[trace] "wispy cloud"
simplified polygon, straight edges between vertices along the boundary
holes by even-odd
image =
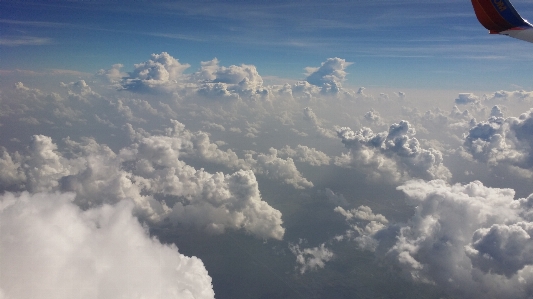
[[[0,38],[0,45],[5,46],[36,46],[47,45],[52,43],[52,39],[48,38],[38,37],[27,36],[25,37]]]

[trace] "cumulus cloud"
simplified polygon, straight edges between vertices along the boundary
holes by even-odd
[[[26,176],[20,164],[22,160],[21,156],[17,152],[12,157],[4,147],[0,147],[1,156],[0,159],[0,169],[3,169],[0,172],[0,183],[2,187],[8,189],[12,187],[20,188],[20,184],[26,180]]]
[[[96,73],[96,77],[98,78],[102,78],[108,82],[111,83],[119,83],[121,79],[126,77],[129,75],[128,74],[121,71],[121,69],[125,66],[121,64],[114,64],[110,69],[104,70],[106,69],[101,69]]]
[[[459,97],[455,99],[455,103],[459,105],[464,105],[473,103],[479,100],[479,98],[478,97],[471,93],[461,93],[457,96]]]
[[[531,198],[514,200],[514,190],[485,187],[479,180],[464,185],[458,184],[450,186],[441,180],[426,182],[418,180],[408,182],[397,188],[406,194],[409,202],[416,206],[415,214],[408,223],[401,227],[394,246],[389,249],[387,255],[393,259],[416,280],[435,283],[461,297],[481,297],[489,294],[495,298],[526,298],[533,295],[533,279]]]
[[[121,65],[114,65],[110,70],[101,70],[96,74],[112,83],[121,78],[123,88],[133,91],[161,91],[168,92],[196,90],[198,94],[208,98],[258,100],[270,100],[274,97],[285,99],[297,98],[298,99],[309,100],[325,94],[337,95],[342,94],[349,95],[351,91],[341,88],[347,74],[345,70],[351,63],[339,58],[329,58],[317,68],[310,67],[306,68],[307,76],[305,80],[292,84],[285,84],[277,86],[263,86],[263,80],[254,65],[241,64],[243,65],[219,66],[219,60],[215,58],[210,61],[204,61],[196,72],[187,75],[183,73],[190,65],[181,63],[165,51],[160,54],[152,54],[151,59],[143,63],[135,64],[135,69],[126,76],[120,72]]]
[[[354,240],[359,248],[364,250],[375,251],[379,244],[379,240],[377,234],[386,229],[386,227],[389,222],[386,217],[380,214],[374,214],[371,208],[367,206],[361,206],[355,209],[347,210],[339,206],[334,209],[334,211],[344,216],[347,222],[350,226],[350,229],[343,235],[337,237],[338,241],[345,238]]]
[[[304,115],[304,120],[309,122],[313,127],[317,135],[328,138],[335,138],[335,134],[333,130],[328,129],[322,127],[321,122],[314,112],[310,107],[305,107],[303,111]]]
[[[366,112],[363,119],[372,124],[378,125],[382,125],[383,123],[383,121],[378,111],[371,109],[370,111]]]
[[[529,265],[533,265],[533,222],[518,222],[510,225],[500,224],[495,224],[488,228],[481,228],[475,231],[470,245],[466,247],[468,256],[472,259],[473,264],[487,273],[491,272],[505,275],[509,278],[520,270]]]
[[[306,78],[306,81],[316,86],[320,87],[323,93],[336,93],[340,92],[342,88],[341,84],[347,74],[345,69],[353,63],[347,62],[343,59],[339,58],[329,58],[324,62],[317,68],[310,67],[306,68],[308,75]]]
[[[122,85],[125,89],[136,92],[142,92],[153,91],[169,93],[195,93],[209,99],[217,99],[236,100],[240,99],[251,100],[269,100],[270,90],[264,87],[262,78],[254,65],[243,64],[239,66],[233,65],[227,67],[219,65],[219,61],[215,57],[212,61],[201,62],[201,68],[192,74],[182,73],[191,65],[183,64],[166,52],[159,54],[152,54],[151,59],[143,63],[135,64],[135,69],[122,79]],[[98,75],[114,80],[120,72],[118,66],[114,66],[110,71],[100,71]]]
[[[135,64],[135,67],[133,71],[129,73],[129,76],[124,78],[123,84],[124,88],[134,90],[144,91],[161,88],[161,89],[166,90],[172,89],[178,82],[182,80],[183,72],[191,66],[188,64],[181,64],[178,60],[171,56],[167,52],[163,52],[160,54],[152,54],[150,59],[143,63]]]
[[[533,101],[533,92],[529,91],[520,90],[516,91],[507,91],[502,90],[486,95],[484,100],[490,103],[500,102],[509,102],[514,101],[530,103]]]
[[[125,200],[131,200],[135,203],[134,212],[143,219],[155,224],[160,223],[167,218],[174,222],[192,225],[220,234],[227,228],[244,230],[261,238],[270,238],[281,239],[284,233],[280,212],[261,200],[257,182],[253,172],[241,170],[230,175],[219,173],[212,174],[188,165],[180,159],[180,148],[188,146],[187,142],[170,136],[154,136],[143,138],[139,142],[122,149],[118,155],[105,145],[101,145],[92,139],[85,139],[81,143],[66,139],[66,149],[70,152],[70,158],[66,158],[59,152],[56,144],[48,136],[36,135],[32,140],[27,155],[14,159],[5,154],[1,162],[10,167],[2,170],[3,184],[15,184],[32,192],[53,191],[72,191],[78,194],[76,201],[80,206],[89,207],[104,203],[115,203]],[[308,183],[303,179],[292,184]],[[291,180],[287,175],[279,174],[286,180]]]
[[[220,150],[216,144],[211,142],[209,136],[203,132],[192,132],[185,129],[184,125],[176,121],[173,121],[173,128],[168,131],[170,136],[181,139],[180,149],[181,155],[191,157],[191,156],[199,158],[205,161],[221,164],[234,169],[252,170],[254,173],[264,175],[275,180],[280,180],[285,183],[293,186],[298,189],[302,189],[314,186],[313,184],[303,177],[296,167],[290,155],[286,160],[278,156],[278,151],[272,147],[267,154],[260,153],[256,155],[250,153],[245,155],[244,159],[238,157],[236,153],[229,149],[225,151]],[[308,155],[305,157],[309,163],[319,163],[324,161],[324,154],[318,151],[307,148],[302,148],[301,152]],[[287,155],[287,151],[282,151],[282,155]]]
[[[389,222],[387,220],[383,215],[379,214],[374,214],[370,208],[366,206],[361,206],[357,208],[350,210],[346,210],[341,207],[334,208],[336,209],[334,210],[344,216],[347,220],[356,219],[360,220],[375,221],[385,224]]]
[[[296,260],[299,265],[297,267],[302,275],[309,270],[316,270],[319,268],[324,268],[326,262],[330,261],[334,256],[333,252],[326,248],[324,243],[317,247],[300,249],[300,245],[304,242],[301,239],[299,244],[289,244],[289,248],[294,255],[296,255]]]
[[[150,238],[145,230],[132,214],[133,204],[127,200],[113,206],[105,205],[83,211],[72,203],[75,195],[71,193],[39,193],[32,195],[25,192],[19,195],[8,193],[0,196],[0,226],[3,231],[0,235],[1,267],[0,292],[4,298],[116,298],[120,297],[167,298],[215,298],[210,278],[201,260],[195,257],[187,257],[179,253],[176,245],[163,245],[155,238]]]
[[[464,147],[469,154],[476,160],[487,164],[492,167],[496,167],[500,166],[508,168],[513,172],[524,176],[531,177],[533,173],[533,109],[517,117],[513,117],[505,118],[497,115],[501,115],[499,108],[493,108],[493,112],[496,116],[491,116],[488,120],[475,123],[466,136],[464,143]]]
[[[279,151],[271,147],[269,154],[259,154],[256,159],[247,159],[252,165],[254,171],[260,174],[264,174],[275,179],[281,180],[286,183],[298,189],[313,187],[313,183],[303,177],[296,167],[292,158],[283,159],[277,156]]]
[[[432,148],[426,149],[422,148],[419,142],[414,136],[416,132],[407,121],[402,121],[398,123],[391,125],[388,132],[375,133],[369,128],[364,127],[356,132],[347,127],[340,128],[337,132],[345,147],[349,149],[349,153],[336,158],[336,164],[342,166],[350,166],[363,168],[368,173],[370,178],[376,179],[381,177],[393,181],[397,181],[413,177],[429,179],[436,178],[449,178],[451,175],[449,171],[443,164],[443,158],[441,152]]]
[[[329,165],[331,158],[324,153],[314,148],[310,148],[306,146],[299,145],[294,149],[287,145],[279,151],[278,151],[280,155],[284,155],[295,159],[300,162],[304,162],[314,166]]]

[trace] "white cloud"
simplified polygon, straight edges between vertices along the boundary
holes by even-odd
[[[377,125],[382,125],[384,124],[382,119],[378,111],[376,111],[373,109],[371,109],[371,110],[365,113],[364,118],[366,121],[372,124]]]
[[[307,102],[315,98],[319,95],[320,95],[321,88],[317,86],[313,85],[306,81],[300,81],[298,82],[297,82],[291,86],[291,95],[295,98],[301,100],[299,101]]]
[[[21,158],[19,154],[15,153],[12,157],[4,147],[0,147],[1,156],[0,157],[0,186],[7,188],[17,186],[19,189],[21,184],[26,181],[26,177],[21,167]]]
[[[292,158],[283,159],[277,156],[278,151],[272,147],[269,154],[258,154],[256,162],[250,159],[246,159],[252,163],[254,171],[260,174],[264,174],[275,179],[281,180],[287,184],[291,185],[295,188],[302,189],[313,187],[313,183],[304,178],[297,169]]]
[[[474,103],[480,100],[479,99],[479,98],[473,94],[471,93],[460,93],[457,99],[455,99],[455,103],[459,105],[464,105]]]
[[[231,97],[240,98],[246,100],[257,101],[269,100],[271,92],[270,89],[263,86],[263,80],[254,65],[249,65],[243,64],[239,66],[233,65],[226,67],[217,65],[216,70],[213,65],[208,68],[214,72],[208,77],[212,78],[204,83],[200,83],[199,91],[205,95],[209,95],[202,91],[214,87],[221,92],[223,89],[226,94],[225,97]],[[203,67],[202,71],[206,71]]]
[[[183,79],[183,72],[191,65],[187,64],[182,64],[176,59],[171,56],[166,52],[162,52],[161,54],[152,54],[150,59],[144,63],[135,64],[135,69],[131,72],[130,72],[128,77],[124,78],[123,83],[124,88],[136,91],[136,90],[143,91],[154,89],[160,89],[167,91],[174,89],[176,84]]]
[[[335,132],[332,130],[325,128],[322,127],[321,122],[319,119],[310,107],[305,107],[303,110],[304,116],[304,120],[305,120],[312,124],[313,127],[317,135],[328,138],[335,138]]]
[[[514,200],[514,190],[485,187],[479,180],[464,185],[458,184],[450,186],[441,180],[426,182],[419,180],[407,182],[398,188],[405,193],[410,204],[416,206],[415,214],[408,223],[402,226],[394,246],[388,251],[387,255],[394,258],[402,268],[416,280],[434,283],[460,297],[478,298],[490,293],[495,298],[526,298],[532,295],[533,271],[531,232],[531,198]]]
[[[306,81],[316,86],[320,87],[323,93],[339,93],[342,88],[341,84],[347,74],[345,70],[351,63],[339,58],[329,58],[324,62],[317,68],[308,67],[306,69],[308,76],[306,77]]]
[[[33,192],[50,191],[72,191],[78,194],[77,203],[83,207],[90,207],[105,203],[115,203],[125,200],[132,200],[135,204],[134,212],[144,220],[157,225],[167,217],[176,222],[193,225],[218,233],[223,232],[226,228],[235,229],[242,229],[258,237],[281,239],[284,233],[280,212],[262,201],[254,174],[250,171],[239,171],[231,175],[219,173],[211,174],[202,169],[198,170],[180,160],[180,149],[191,145],[187,141],[167,136],[154,136],[143,138],[137,143],[122,149],[118,155],[106,146],[99,144],[92,139],[86,139],[79,143],[66,139],[66,150],[70,152],[70,158],[65,158],[60,152],[49,136],[35,135],[31,143],[28,154],[13,161],[10,155],[4,155],[2,161],[8,167],[3,169],[0,178],[5,179],[4,185],[17,183],[21,187]],[[283,165],[284,160],[279,161],[270,167],[272,175],[278,176],[296,186],[311,184],[301,177],[291,178],[295,169],[293,164]],[[161,195],[165,196],[165,201],[155,199]]]
[[[208,121],[204,121],[201,123],[205,126],[203,127],[210,130],[215,130],[222,131],[222,132],[226,131],[225,127],[219,124],[213,123]]]
[[[487,164],[492,167],[502,166],[511,172],[528,177],[533,176],[533,109],[517,117],[511,117],[507,118],[492,116],[486,121],[475,123],[466,136],[464,143],[464,147],[469,154],[476,160]],[[496,115],[501,113],[498,109],[493,111]]]
[[[187,257],[179,253],[176,245],[164,245],[154,238],[150,238],[145,230],[132,214],[133,204],[126,200],[114,206],[106,205],[82,211],[72,203],[75,195],[71,193],[39,193],[32,195],[25,192],[19,195],[8,193],[0,196],[0,226],[3,231],[0,235],[1,267],[0,292],[3,298],[120,298],[124,297],[161,298],[215,298],[210,278],[201,260],[195,257]]]
[[[314,148],[310,148],[306,146],[299,145],[294,149],[287,145],[277,152],[281,155],[287,156],[295,159],[300,162],[304,162],[314,166],[329,165],[331,158],[323,152],[319,151]]]
[[[170,136],[179,138],[181,143],[179,147],[182,156],[193,156],[201,159],[205,161],[221,164],[234,169],[239,169],[252,170],[254,173],[263,175],[276,180],[280,180],[285,183],[293,186],[298,189],[308,188],[314,185],[304,178],[299,171],[291,158],[283,159],[278,156],[278,151],[272,148],[269,150],[269,154],[259,154],[254,158],[254,154],[246,154],[244,159],[239,158],[236,153],[229,149],[225,151],[220,150],[215,143],[211,143],[208,135],[203,132],[191,132],[185,129],[184,125],[176,121],[172,121],[174,125],[171,131]],[[302,152],[307,153],[307,161],[312,161],[309,163],[318,163],[325,160],[324,155],[317,151],[303,147]],[[254,125],[250,123],[249,129],[255,129]],[[257,129],[249,131],[258,133]],[[283,150],[282,155],[287,154]]]
[[[106,70],[102,69],[101,69],[96,73],[96,77],[102,78],[106,80],[107,82],[112,83],[119,83],[121,79],[126,77],[129,75],[128,74],[121,71],[121,68],[124,66],[121,64],[113,64],[111,68]]]
[[[520,90],[516,91],[505,91],[501,90],[485,96],[485,100],[490,103],[494,103],[499,102],[499,103],[506,102],[516,101],[529,103],[533,101],[533,92],[529,91]]]
[[[351,229],[347,230],[345,234],[341,236],[337,236],[337,239],[354,239],[354,240],[359,248],[364,250],[375,251],[379,244],[379,238],[375,235],[384,230],[385,230],[389,221],[381,214],[374,214],[371,208],[367,206],[361,206],[357,208],[349,210],[345,210],[340,205],[333,210],[343,216],[349,224]]]
[[[64,160],[57,151],[57,147],[52,141],[50,137],[39,135],[34,135],[30,143],[29,150],[29,156],[24,159],[23,167],[25,171],[27,179],[27,188],[33,192],[49,191],[55,188],[59,185],[59,180],[60,178],[69,174],[69,169]]]
[[[24,46],[38,46],[51,44],[53,40],[51,38],[43,37],[25,36],[21,36],[23,37],[4,37],[0,38],[0,45],[9,47]]]
[[[325,263],[333,259],[334,255],[330,250],[325,247],[325,244],[321,244],[320,246],[312,248],[308,248],[300,249],[300,246],[303,240],[300,240],[300,244],[289,244],[289,247],[292,253],[296,256],[296,260],[299,265],[299,270],[301,275],[310,270],[316,270],[319,268],[325,268]]]
[[[341,207],[334,208],[334,211],[339,213],[345,217],[347,221],[353,219],[363,220],[370,221],[376,221],[384,224],[388,223],[387,219],[381,214],[374,214],[369,206],[361,206],[357,208],[350,210],[346,210]]]
[[[481,228],[475,231],[472,239],[472,243],[466,247],[467,254],[471,259],[474,266],[481,269],[486,273],[492,272],[505,275],[509,278],[528,265],[533,265],[533,222],[518,222],[510,225],[502,224],[494,224],[489,228]]]
[[[421,147],[419,141],[414,137],[415,131],[407,121],[402,121],[398,123],[391,125],[388,132],[375,133],[369,128],[364,127],[356,132],[346,127],[338,129],[338,135],[344,144],[349,150],[349,154],[344,154],[336,159],[336,164],[340,166],[351,166],[364,169],[369,177],[375,179],[383,177],[388,180],[397,181],[413,177],[429,179],[436,178],[449,178],[451,175],[449,171],[443,164],[442,154],[433,148],[425,149]]]

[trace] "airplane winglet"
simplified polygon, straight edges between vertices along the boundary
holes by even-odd
[[[478,21],[492,34],[500,34],[505,35],[531,42],[533,42],[533,25],[532,25],[520,16],[509,0],[471,0]]]

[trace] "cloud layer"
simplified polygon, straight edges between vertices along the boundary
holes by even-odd
[[[91,77],[68,77],[69,81],[38,84],[33,79],[0,88],[0,186],[2,193],[2,228],[8,236],[23,235],[25,240],[2,236],[2,243],[13,256],[24,241],[66,252],[58,256],[40,256],[38,275],[68,272],[73,287],[114,292],[99,279],[104,262],[113,273],[138,273],[119,258],[115,264],[106,260],[124,250],[124,258],[133,258],[137,242],[147,255],[138,259],[154,279],[141,284],[135,274],[114,277],[118,286],[135,285],[130,291],[149,296],[160,293],[180,297],[213,298],[213,288],[201,260],[180,255],[175,246],[161,244],[151,233],[201,256],[213,273],[214,286],[229,294],[225,282],[239,285],[275,274],[287,284],[313,281],[312,286],[332,290],[321,277],[354,277],[349,265],[365,265],[384,275],[387,270],[376,264],[388,265],[406,275],[397,278],[417,290],[429,289],[449,297],[523,298],[532,295],[532,194],[533,159],[531,93],[526,91],[499,91],[483,95],[468,93],[451,96],[447,102],[419,100],[408,92],[359,87],[353,90],[345,81],[350,63],[335,57],[306,68],[300,81],[260,75],[260,68],[250,64],[224,65],[217,59],[200,62],[197,70],[164,51],[132,66],[115,64]],[[241,256],[237,265],[225,261],[228,252],[214,252],[228,244]],[[1,285],[4,297],[32,296],[21,288]],[[24,268],[7,278],[11,285],[22,285],[28,270]],[[165,272],[165,287],[154,290],[160,271]],[[345,282],[346,296],[356,296],[352,284]],[[160,265],[152,258],[157,251],[165,252]],[[373,295],[378,298],[385,290],[378,287]],[[72,297],[72,290],[65,286],[64,295]],[[50,274],[50,287],[59,282]],[[71,216],[59,220],[54,213]],[[17,268],[7,258],[6,267]],[[129,235],[117,235],[118,227]]]

